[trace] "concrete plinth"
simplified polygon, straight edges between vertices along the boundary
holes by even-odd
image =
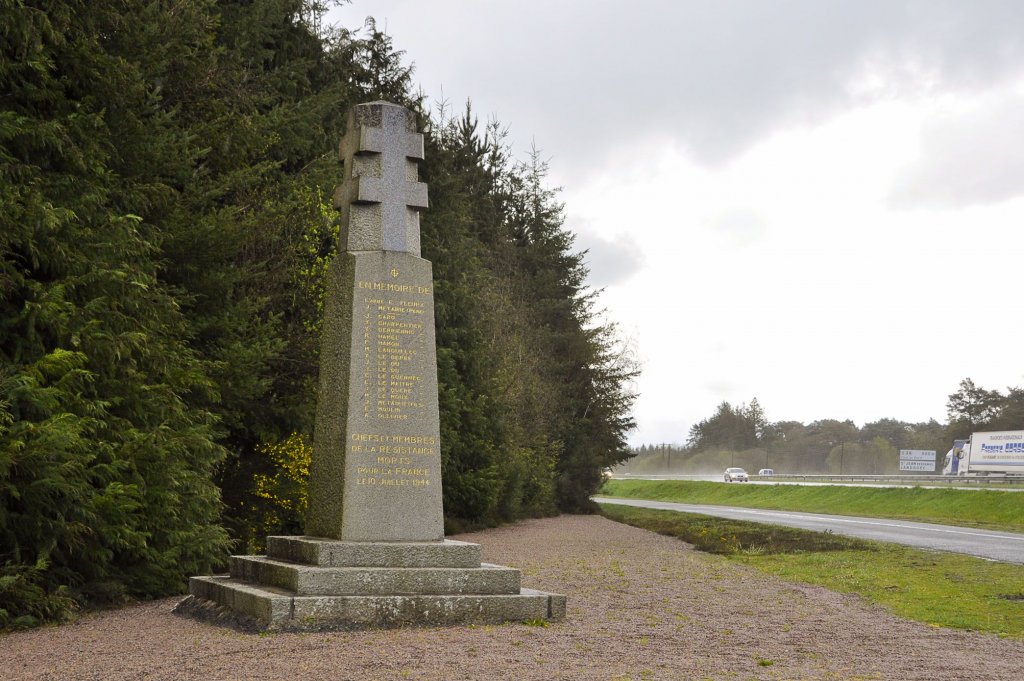
[[[232,578],[254,583],[274,586],[291,591],[300,596],[311,595],[375,595],[471,593],[476,594],[504,594],[517,592],[520,587],[520,572],[514,569],[485,564],[475,568],[406,568],[352,567],[336,568],[297,565],[260,556],[239,556],[232,558],[230,574]]]
[[[268,557],[310,565],[330,567],[479,567],[481,563],[481,550],[478,544],[449,540],[438,542],[350,542],[303,536],[271,536],[267,538]]]
[[[227,612],[233,622],[251,629],[278,631],[312,631],[417,625],[490,624],[514,621],[563,619],[565,612],[565,596],[521,588],[521,571],[479,562],[480,546],[463,542],[358,544],[307,537],[272,537],[268,542],[270,556],[233,556],[230,576],[193,577],[190,581],[190,597],[179,605],[180,612],[210,619]],[[371,565],[352,565],[359,560]]]

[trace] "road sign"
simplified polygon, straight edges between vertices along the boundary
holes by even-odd
[[[900,471],[935,472],[935,461],[929,461],[901,460],[899,469]]]
[[[901,461],[929,461],[934,462],[936,459],[936,450],[919,450],[901,449],[899,452]]]

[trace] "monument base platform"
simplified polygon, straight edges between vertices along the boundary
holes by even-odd
[[[565,616],[565,596],[521,588],[519,570],[481,563],[479,545],[451,541],[437,542],[383,543],[342,542],[309,537],[269,537],[268,556],[236,556],[231,559],[231,575],[190,578],[190,596],[179,604],[175,612],[251,630],[298,631],[503,623],[507,621],[560,620]]]

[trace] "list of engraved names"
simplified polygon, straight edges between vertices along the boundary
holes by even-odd
[[[358,288],[367,290],[363,311],[364,390],[367,398],[364,402],[364,416],[385,421],[406,421],[421,415],[426,405],[422,372],[425,324],[432,323],[430,300],[431,288],[384,282],[358,281]]]
[[[357,280],[357,288],[362,294],[363,360],[364,422],[380,424],[378,433],[352,433],[348,452],[359,456],[360,464],[357,469],[357,485],[380,487],[425,487],[430,485],[430,464],[422,458],[437,456],[436,437],[429,435],[404,434],[426,420],[427,390],[431,383],[425,382],[422,371],[425,363],[433,364],[433,354],[426,352],[426,324],[433,324],[431,288],[394,282]]]

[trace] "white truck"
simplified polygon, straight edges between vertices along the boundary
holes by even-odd
[[[947,475],[987,475],[991,474],[1020,475],[1024,476],[1024,430],[1012,431],[982,432],[973,433],[968,440],[956,440],[951,450],[947,453],[943,473]]]

